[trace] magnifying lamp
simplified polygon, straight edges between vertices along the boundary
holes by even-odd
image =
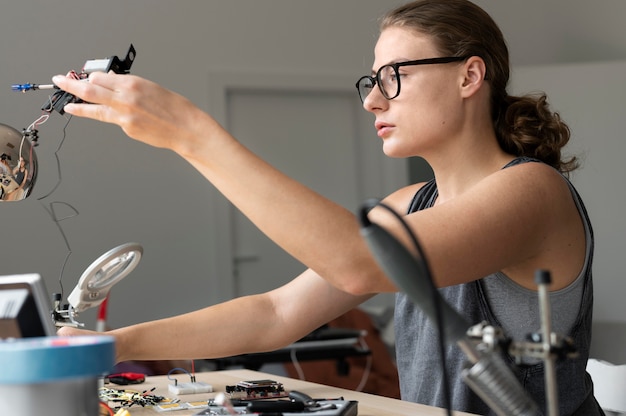
[[[143,247],[137,243],[125,243],[106,252],[91,264],[83,273],[75,287],[68,297],[69,306],[65,310],[59,307],[60,299],[55,299],[55,320],[57,326],[83,326],[74,320],[76,315],[90,308],[100,305],[107,297],[111,288],[130,273],[138,264],[143,253]]]

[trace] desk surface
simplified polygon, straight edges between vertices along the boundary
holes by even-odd
[[[271,379],[283,383],[285,390],[297,390],[307,394],[312,397],[343,397],[347,400],[358,400],[358,416],[444,416],[446,413],[444,409],[436,408],[375,395],[357,392],[270,374],[248,370],[227,370],[223,371],[196,373],[196,381],[208,383],[213,386],[214,393],[182,395],[177,397],[182,401],[189,402],[200,400],[207,400],[214,397],[219,392],[225,391],[225,385],[233,385],[240,381],[246,380]],[[147,390],[156,387],[152,394],[165,396],[171,398],[176,396],[169,393],[167,385],[172,382],[165,376],[147,377],[145,383],[135,386],[137,390]],[[131,416],[146,415],[159,415],[166,414],[170,416],[187,416],[199,412],[199,410],[182,410],[163,413],[153,409],[134,406],[128,409]],[[469,416],[469,413],[453,412],[455,416]],[[181,380],[184,375],[176,374],[179,381],[184,382],[189,380]]]

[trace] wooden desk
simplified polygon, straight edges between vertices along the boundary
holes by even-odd
[[[282,383],[286,391],[295,390],[301,391],[314,398],[337,397],[341,396],[348,400],[358,400],[358,416],[444,416],[446,413],[444,409],[436,408],[379,396],[347,390],[275,375],[249,370],[227,370],[223,371],[196,373],[196,381],[208,383],[213,386],[214,393],[184,395],[178,396],[182,401],[189,402],[213,398],[219,392],[225,392],[225,385],[234,385],[238,382],[245,380],[272,379]],[[148,377],[145,383],[134,386],[135,390],[147,390],[156,387],[152,394],[165,396],[171,398],[176,396],[169,393],[167,385],[172,382],[165,376],[157,376],[155,377]],[[134,406],[128,409],[131,416],[150,415],[189,416],[201,410],[181,410],[162,413],[153,409]],[[188,375],[174,374],[180,382],[188,382]],[[469,413],[453,412],[455,416],[469,416]],[[111,387],[117,387],[114,385],[107,385]]]

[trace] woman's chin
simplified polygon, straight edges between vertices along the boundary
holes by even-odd
[[[387,157],[394,158],[406,158],[414,155],[410,154],[404,149],[396,143],[390,140],[383,141],[383,149],[382,147],[383,152]]]

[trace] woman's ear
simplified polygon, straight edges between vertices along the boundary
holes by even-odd
[[[474,94],[482,85],[486,76],[486,66],[482,58],[475,56],[471,56],[465,63],[463,67],[463,71],[462,94],[464,97],[468,97]]]

